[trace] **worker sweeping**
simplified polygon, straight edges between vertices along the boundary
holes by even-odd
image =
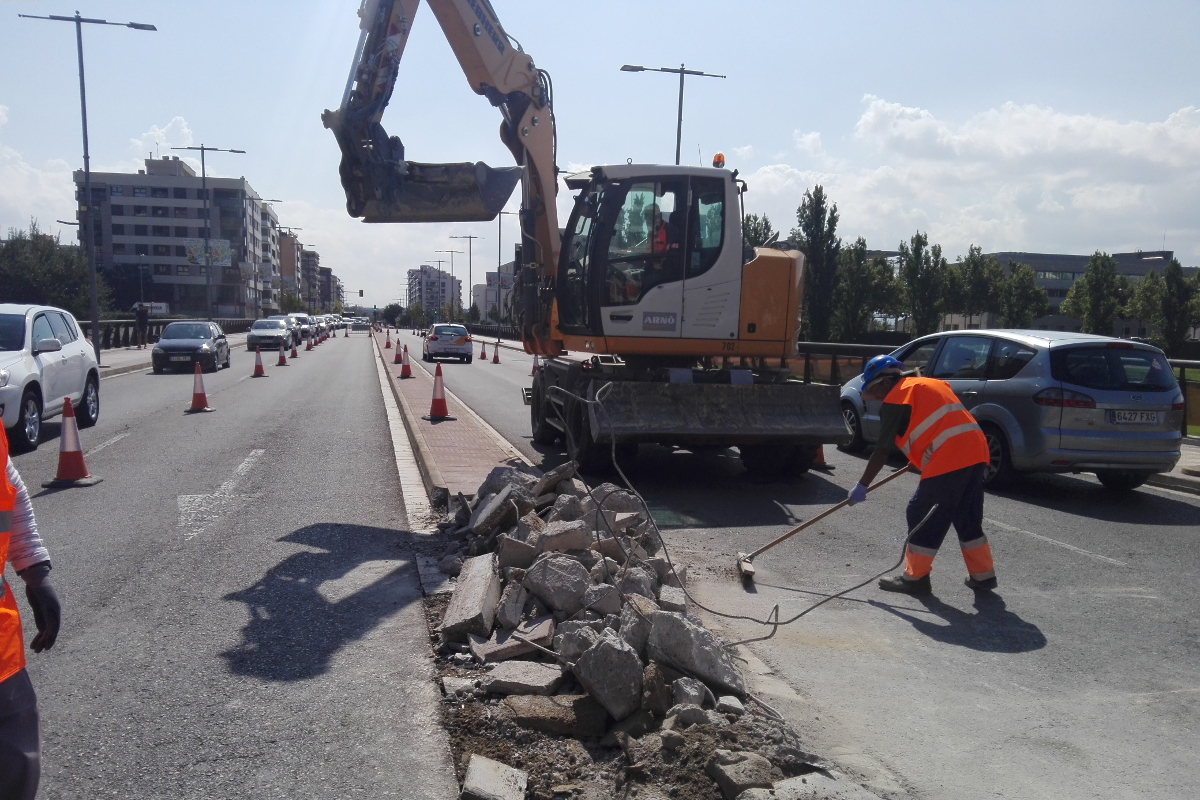
[[[931,592],[930,574],[935,555],[952,523],[956,530],[968,572],[966,586],[979,591],[992,591],[997,585],[990,547],[982,529],[984,472],[990,460],[987,442],[978,424],[945,382],[905,373],[900,361],[886,354],[871,359],[863,370],[861,395],[864,401],[881,400],[879,441],[858,483],[848,494],[852,506],[867,499],[867,488],[884,465],[893,449],[900,449],[922,476],[917,489],[906,509],[907,522],[910,530],[936,505],[934,516],[907,542],[904,574],[880,579],[879,585],[882,590],[925,596]]]

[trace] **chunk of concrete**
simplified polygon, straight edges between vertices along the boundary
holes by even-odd
[[[499,629],[488,639],[472,634],[468,635],[470,648],[473,656],[481,662],[499,662],[537,651],[529,642],[549,648],[553,640],[554,632],[554,621],[552,616],[544,616],[539,618],[523,622],[511,630]]]
[[[639,514],[635,512],[621,512],[604,510],[598,526],[602,530],[615,536],[622,536],[626,534],[628,529],[638,524]]]
[[[520,518],[517,525],[516,538],[531,545],[536,543],[536,537],[545,530],[546,524],[540,517],[533,513],[529,513]]]
[[[590,627],[578,625],[567,632],[554,638],[554,649],[562,658],[572,663],[577,661],[581,655],[593,646],[600,638],[599,634]],[[572,623],[563,623],[564,626]]]
[[[582,598],[591,583],[588,571],[578,560],[564,555],[554,554],[539,560],[527,569],[523,584],[530,592],[545,602],[548,607],[572,615],[582,607]]]
[[[463,558],[457,552],[444,556],[437,564],[439,571],[447,575],[456,576],[460,574],[463,566]]]
[[[599,737],[604,735],[607,724],[607,714],[597,701],[587,695],[559,695],[548,697],[529,695],[513,695],[505,698],[504,703],[513,713],[513,721],[520,726],[556,736],[587,737]]]
[[[642,505],[636,496],[612,483],[606,482],[595,488],[592,493],[604,510],[618,512],[638,512],[642,511]]]
[[[592,696],[617,720],[623,719],[640,707],[643,665],[636,651],[622,640],[603,637],[579,657],[573,671],[580,684]]]
[[[608,560],[610,560],[619,565],[625,564],[627,557],[627,550],[618,539],[610,537],[599,538],[595,545],[599,553]]]
[[[702,707],[710,694],[702,682],[693,678],[681,677],[673,683],[673,695],[675,704],[688,704]]]
[[[497,538],[497,551],[498,566],[502,569],[510,567],[527,568],[533,563],[538,552],[536,547],[523,541],[502,535]]]
[[[673,705],[673,695],[660,667],[656,662],[651,662],[644,668],[643,675],[642,708],[658,717],[664,717],[666,713]]]
[[[590,576],[593,582],[611,584],[615,583],[620,571],[620,565],[611,558],[606,557],[598,560],[596,564],[590,569]]]
[[[652,626],[653,615],[659,610],[657,605],[651,600],[640,595],[631,595],[622,607],[620,616],[619,627],[621,637],[640,655],[644,654]]]
[[[474,529],[475,525],[479,520],[483,512],[496,496],[495,492],[484,495],[476,493],[475,502],[472,508],[471,514],[466,524],[467,529]]]
[[[581,521],[560,521],[548,523],[544,531],[538,536],[536,545],[539,552],[582,550],[586,550],[591,543],[593,536],[592,531]]]
[[[605,584],[590,586],[584,594],[582,600],[582,606],[604,615],[620,613],[622,605],[619,592],[615,587]]]
[[[771,788],[771,764],[766,758],[754,753],[717,749],[705,764],[705,772],[715,780],[727,800],[734,800],[746,790],[754,788]]]
[[[494,614],[501,590],[500,579],[496,572],[494,555],[490,553],[465,560],[457,584],[446,611],[440,630],[448,641],[465,641],[469,633],[485,637],[490,634],[494,620]]]
[[[477,490],[477,495],[498,494],[506,487],[510,487],[518,494],[533,498],[532,488],[538,482],[538,477],[515,467],[505,466],[497,466],[491,471]]]
[[[738,800],[878,800],[878,796],[856,784],[818,772],[811,772],[786,779],[774,784],[773,790],[762,788],[749,789],[738,796]]]
[[[523,771],[473,753],[469,761],[459,800],[524,800],[529,776]]]
[[[671,727],[685,728],[697,724],[706,724],[709,720],[708,714],[699,705],[685,704],[680,704],[671,707],[667,712],[666,717]]]
[[[655,578],[645,568],[627,565],[617,585],[622,595],[640,595],[653,601],[656,596],[656,591],[657,584]]]
[[[666,586],[662,586],[659,591],[658,603],[662,610],[682,613],[686,613],[687,599],[683,589]]]
[[[560,665],[521,660],[504,662],[488,672],[482,680],[482,687],[486,692],[514,695],[552,695],[566,676],[566,670]]]
[[[745,713],[745,707],[737,697],[725,695],[717,698],[716,709],[719,713],[730,714],[741,716]]]
[[[524,606],[528,598],[528,592],[519,583],[509,582],[504,588],[496,610],[496,621],[503,629],[512,629],[517,627],[521,622]]]
[[[531,491],[534,495],[540,495],[549,491],[559,483],[563,481],[570,481],[576,473],[578,465],[573,461],[569,461],[548,471],[532,486]]]
[[[726,692],[741,696],[746,695],[743,676],[726,650],[712,633],[698,624],[677,613],[658,610],[653,616],[651,629],[647,644],[647,654],[650,659],[663,662]]]
[[[587,494],[586,486],[576,478],[571,480],[565,480],[555,485],[554,490],[557,494],[562,495],[564,494],[577,497],[583,497]]]
[[[476,686],[476,680],[472,678],[464,678],[449,676],[441,678],[442,687],[444,692],[447,696],[463,696],[472,694]]]
[[[512,486],[505,486],[485,505],[478,509],[472,525],[472,531],[478,536],[488,536],[497,529],[509,511],[508,501],[512,492]]]
[[[547,522],[560,521],[571,521],[578,520],[583,514],[582,504],[579,498],[568,495],[559,495],[552,508],[549,515],[546,518]]]
[[[627,744],[621,740],[631,738],[636,740],[641,738],[654,728],[656,724],[653,716],[644,710],[639,710],[613,725],[608,732],[599,742],[602,747],[621,746],[628,753]],[[631,759],[631,763],[635,763],[638,759]]]
[[[663,585],[676,588],[681,588],[685,586],[687,581],[687,573],[688,569],[686,565],[675,564],[674,571],[668,570],[661,581]]]

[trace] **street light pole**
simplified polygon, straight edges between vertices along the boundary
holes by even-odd
[[[499,324],[501,316],[501,286],[502,280],[501,276],[502,256],[502,219],[504,215],[508,215],[519,216],[519,212],[513,212],[501,210],[497,215],[498,221],[498,240],[497,244],[498,248],[497,285],[496,309],[497,311],[497,324]],[[514,275],[517,267],[514,263]],[[485,302],[486,300],[486,290],[485,292]]]
[[[639,72],[648,71],[670,73],[679,75],[678,111],[677,120],[677,134],[675,164],[679,166],[681,159],[681,142],[684,87],[685,76],[688,75],[719,78],[725,79],[725,75],[711,74],[695,70],[687,70],[682,62],[680,68],[649,68],[637,65],[623,65],[620,69],[627,72]]]
[[[116,25],[144,31],[158,31],[154,25],[141,23],[111,23],[101,19],[82,18],[77,10],[73,17],[54,15],[43,16],[18,14],[22,18],[69,22],[74,23],[76,31],[82,129],[84,173],[84,219],[87,224],[81,224],[81,236],[88,262],[92,343],[97,363],[101,363],[97,277],[94,247],[94,206],[91,192],[90,173],[90,160],[87,125],[85,79],[82,43],[82,24]]]
[[[450,259],[451,267],[451,274],[450,291],[451,289],[450,306],[451,316],[454,317],[454,292],[453,283],[455,278],[454,273],[454,254],[462,254],[463,251],[447,250],[438,250],[434,252],[445,253],[449,253],[451,257]],[[459,307],[459,311],[461,314],[461,300],[460,298]]]
[[[472,250],[473,240],[485,238],[484,237],[472,235],[465,235],[461,236],[454,236],[448,237],[454,239],[466,239],[468,242],[468,254],[469,258],[468,275],[468,296],[472,301],[472,305],[474,308],[472,278],[473,261]]]
[[[206,312],[209,320],[213,319],[211,290],[212,286],[212,265],[210,239],[211,233],[211,213],[209,205],[209,194],[207,190],[206,175],[206,163],[205,156],[206,152],[225,152],[241,154],[245,154],[245,150],[208,147],[202,143],[200,146],[172,147],[171,150],[197,150],[201,152],[202,172],[202,190],[205,213],[204,242],[206,283]]]

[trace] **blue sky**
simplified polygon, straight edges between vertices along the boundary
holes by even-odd
[[[554,79],[561,168],[626,161],[670,163],[674,155],[676,83],[671,75],[620,73],[622,63],[692,67],[729,76],[687,82],[683,159],[694,164],[720,150],[750,183],[746,210],[766,213],[786,231],[804,190],[821,182],[841,210],[843,237],[865,236],[869,246],[890,249],[920,228],[955,258],[975,242],[986,249],[1083,253],[1169,247],[1188,265],[1200,264],[1200,114],[1197,88],[1199,4],[1159,2],[779,2],[492,0],[506,28]],[[155,23],[158,33],[95,27],[85,30],[92,168],[130,170],[157,145],[205,144],[245,149],[247,156],[216,155],[209,164],[215,174],[244,175],[264,197],[278,198],[281,222],[297,226],[353,291],[381,304],[401,296],[404,271],[461,245],[449,235],[477,233],[474,281],[496,264],[496,224],[366,226],[345,215],[335,140],[320,124],[320,111],[338,104],[357,37],[357,0],[80,2],[83,15]],[[18,13],[70,15],[77,6],[38,0],[0,0],[0,229],[73,216],[69,171],[82,163],[73,26],[17,18]],[[496,133],[499,115],[469,89],[428,7],[416,17],[395,95],[383,123],[415,160],[511,162]],[[506,219],[503,239],[506,261],[517,231]],[[465,255],[455,269],[465,279]],[[570,209],[564,188],[559,209]]]

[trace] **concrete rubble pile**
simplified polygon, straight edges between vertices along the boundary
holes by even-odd
[[[603,771],[618,792],[631,780],[648,787],[686,752],[702,759],[694,773],[704,773],[731,800],[823,766],[800,748],[795,733],[748,700],[743,676],[727,648],[688,611],[685,593],[686,568],[661,557],[662,545],[637,496],[606,482],[589,492],[569,462],[539,477],[511,467],[496,467],[480,487],[473,502],[459,494],[451,519],[440,526],[450,541],[438,567],[458,580],[435,635],[435,644],[455,674],[442,677],[447,703],[484,702],[496,707],[493,713],[522,729],[583,740],[624,751],[626,768],[614,777]],[[472,779],[502,773],[494,782],[511,790],[487,796],[549,798],[561,795],[564,785],[542,787],[535,776],[509,774],[510,767],[472,754]],[[463,797],[483,797],[479,788],[464,787]]]

